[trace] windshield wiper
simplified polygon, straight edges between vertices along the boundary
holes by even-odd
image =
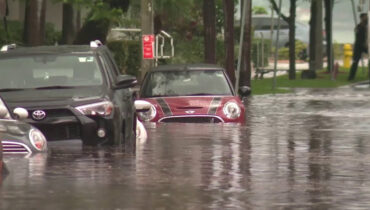
[[[3,88],[5,89],[0,89],[0,92],[7,92],[18,91],[27,90],[24,88]]]
[[[40,90],[45,89],[72,89],[76,87],[72,86],[64,86],[57,85],[53,86],[49,86],[37,87],[33,89],[40,89],[38,90],[42,89]]]

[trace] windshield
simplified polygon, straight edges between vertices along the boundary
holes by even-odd
[[[213,71],[209,70],[200,70],[198,71],[174,71],[154,72],[149,74],[147,80],[146,84],[142,92],[142,97],[151,97],[174,96],[184,96],[207,95],[232,95],[232,92],[227,80],[222,70],[217,70]]]
[[[94,56],[88,55],[35,55],[31,56],[27,56],[21,57],[0,59],[0,90],[25,89],[48,87],[58,87],[93,86],[102,85],[103,81],[101,72],[99,69],[98,64]]]

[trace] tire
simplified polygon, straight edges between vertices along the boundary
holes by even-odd
[[[127,134],[129,135],[124,136],[123,143],[124,148],[127,153],[135,154],[136,150],[136,122],[132,122],[133,127],[130,133]],[[127,128],[126,127],[122,127],[122,130],[127,130]]]
[[[82,139],[83,145],[86,146],[97,146],[98,144],[99,143],[95,140],[87,139]]]

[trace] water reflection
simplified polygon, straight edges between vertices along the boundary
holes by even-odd
[[[99,148],[83,147],[80,142],[57,142],[49,144],[50,152],[43,156],[34,156],[29,158],[8,156],[4,158],[11,172],[0,189],[0,209],[23,209],[36,208],[42,203],[45,209],[66,209],[74,208],[97,209],[368,209],[370,205],[370,144],[367,140],[370,135],[370,111],[368,107],[370,92],[338,91],[321,91],[311,93],[305,92],[275,97],[267,96],[255,97],[245,102],[247,107],[247,121],[245,125],[179,124],[146,124],[149,137],[146,141],[138,142],[136,157],[125,153],[121,149],[105,147]]]

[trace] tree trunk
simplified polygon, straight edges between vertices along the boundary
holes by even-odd
[[[240,80],[240,86],[246,86],[251,87],[251,67],[252,69],[251,60],[252,39],[252,0],[247,0],[243,3],[247,3],[246,7],[245,24],[245,31],[243,45],[243,70],[241,71]]]
[[[234,12],[235,6],[234,1],[227,0],[223,0],[224,6],[225,22],[224,20],[225,34],[225,50],[226,58],[225,67],[227,71],[229,77],[234,87],[235,85],[235,78],[234,57]]]
[[[332,47],[332,25],[332,17],[333,5],[333,1],[331,0],[326,0],[324,1],[325,5],[325,21],[326,39],[326,51],[328,63],[328,66],[327,71],[330,72],[332,71],[331,67],[332,68],[334,63]]]
[[[46,1],[44,0],[27,0],[26,3],[25,19],[24,30],[24,40],[27,45],[34,46],[41,45],[44,43],[45,35],[45,23],[46,5]]]
[[[74,12],[72,4],[68,3],[63,3],[63,14],[62,33],[62,44],[72,44],[74,40],[75,32],[74,16]]]
[[[296,9],[296,0],[290,0],[290,8],[289,27],[289,79],[292,80],[296,79],[296,68],[295,66],[296,62],[295,53],[296,55],[295,44],[295,29]]]
[[[215,64],[216,62],[216,23],[215,4],[215,0],[203,0],[203,10],[204,32],[204,49],[205,61],[206,63]]]
[[[322,32],[322,1],[320,0],[312,0],[311,5],[311,10],[310,31],[310,41],[309,50],[310,66],[310,70],[314,71],[318,69],[322,69],[323,67],[322,40],[323,39]]]

